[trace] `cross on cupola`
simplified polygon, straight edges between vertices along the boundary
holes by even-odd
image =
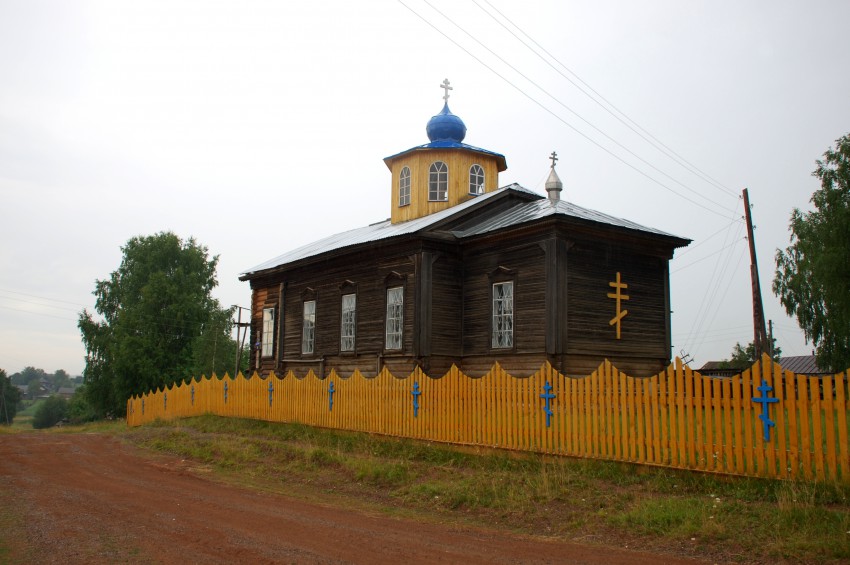
[[[560,193],[563,189],[563,185],[555,170],[555,165],[558,160],[557,152],[553,151],[549,157],[551,161],[550,172],[547,180],[545,186],[549,199],[552,204],[557,204],[560,199]]]
[[[445,92],[443,98],[447,103],[447,101],[450,95],[449,94],[449,90],[453,90],[453,87],[450,86],[450,81],[446,78],[440,86],[440,87],[444,89]]]

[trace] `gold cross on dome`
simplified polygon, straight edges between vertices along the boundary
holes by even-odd
[[[449,80],[446,78],[440,86],[442,88],[446,91],[443,97],[446,102],[448,101],[449,95],[448,91],[453,89],[454,88],[450,86]]]

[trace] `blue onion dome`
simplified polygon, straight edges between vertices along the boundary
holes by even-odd
[[[426,132],[431,142],[442,141],[451,141],[459,143],[463,141],[467,129],[463,121],[457,116],[450,111],[446,102],[442,111],[430,119],[426,127]]]

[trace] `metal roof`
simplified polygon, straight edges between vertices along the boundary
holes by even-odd
[[[505,156],[499,153],[451,140],[438,140],[432,142],[413,147],[383,159],[386,165],[390,167],[393,160],[408,153],[419,150],[438,149],[463,149],[495,157],[498,162],[498,169],[500,172],[507,169],[506,159]]]
[[[814,355],[806,355],[802,356],[790,356],[782,357],[777,361],[783,369],[788,370],[796,374],[809,375],[821,375],[827,373],[818,366]],[[723,368],[722,365],[730,363],[727,361],[708,361],[697,371],[704,373],[709,371],[718,372],[724,372],[731,376],[750,368],[750,364],[740,367],[733,367]]]
[[[547,198],[542,198],[531,202],[521,203],[497,215],[463,230],[453,231],[453,235],[462,238],[485,233],[538,220],[547,217],[560,215],[633,230],[671,237],[678,237],[656,229],[646,227],[631,221],[609,215],[564,201],[552,202]]]
[[[356,245],[414,233],[427,228],[439,222],[495,197],[514,187],[512,185],[476,197],[465,202],[426,216],[398,224],[392,224],[389,219],[363,227],[332,235],[290,251],[245,271],[242,275],[254,273],[331,251]],[[530,194],[537,194],[520,187],[523,192]]]
[[[389,219],[362,227],[329,236],[290,251],[244,271],[241,275],[248,275],[333,251],[362,244],[420,232],[432,227],[457,215],[461,215],[471,208],[483,206],[487,202],[503,195],[514,194],[520,196],[525,200],[493,216],[462,230],[451,231],[452,235],[460,239],[490,232],[526,223],[552,216],[565,216],[668,237],[676,237],[659,230],[642,226],[633,222],[611,216],[563,201],[553,203],[543,196],[516,184],[512,184],[495,191],[478,196],[462,203],[423,217],[393,225]]]
[[[806,355],[804,356],[793,356],[781,357],[778,363],[785,369],[793,372],[797,374],[823,374],[827,372],[823,370],[817,365],[816,357],[813,355]]]

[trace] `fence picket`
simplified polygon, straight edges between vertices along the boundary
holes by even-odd
[[[158,419],[169,419],[206,413],[369,432],[427,440],[655,464],[697,470],[766,477],[850,481],[850,450],[848,446],[846,372],[820,379],[793,374],[766,357],[740,375],[723,380],[694,373],[679,360],[658,375],[638,379],[625,375],[607,361],[586,378],[566,377],[547,363],[527,378],[511,377],[497,363],[482,377],[468,378],[455,365],[441,378],[431,378],[418,369],[399,379],[385,367],[374,377],[366,377],[358,370],[344,378],[331,367],[323,379],[311,371],[299,379],[291,371],[279,378],[273,372],[263,378],[257,374],[191,379],[127,399],[127,425],[136,426]],[[757,417],[765,408],[752,398],[768,395],[778,401],[768,405],[767,414],[776,423],[765,442],[765,423]],[[550,426],[545,425],[547,400],[541,396],[548,381],[553,397],[549,399]],[[413,398],[414,383],[419,384],[418,409],[414,417]],[[759,389],[763,382],[773,390]],[[334,386],[332,410],[330,387]]]

